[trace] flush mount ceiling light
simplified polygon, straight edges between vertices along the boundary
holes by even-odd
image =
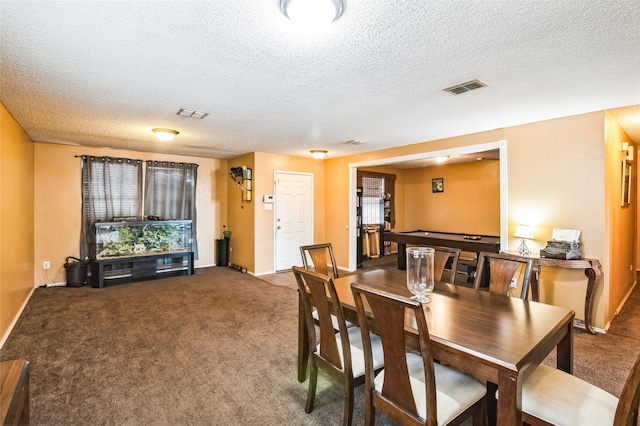
[[[280,0],[280,8],[282,13],[295,24],[302,28],[311,29],[322,29],[341,16],[344,10],[344,0]]]
[[[327,150],[311,150],[310,152],[315,159],[323,159],[328,152]]]
[[[155,128],[151,130],[156,136],[159,140],[164,141],[172,141],[179,133],[178,131],[170,129],[162,128]]]

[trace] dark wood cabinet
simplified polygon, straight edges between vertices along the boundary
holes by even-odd
[[[0,420],[2,425],[28,425],[30,421],[29,382],[29,362],[23,359],[5,361],[0,363]]]
[[[103,288],[106,283],[119,283],[132,282],[141,280],[180,275],[192,275],[194,271],[194,257],[193,252],[180,252],[174,253],[145,256],[122,257],[110,260],[101,260],[92,262],[90,266],[91,275],[89,278],[90,285],[95,288]]]

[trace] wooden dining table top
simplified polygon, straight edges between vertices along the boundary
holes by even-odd
[[[423,305],[425,309],[434,358],[474,376],[485,380],[500,390],[501,397],[497,404],[497,424],[519,424],[521,420],[521,382],[557,347],[557,367],[571,374],[573,367],[573,324],[574,312],[566,308],[513,298],[461,286],[436,282],[434,292],[429,295],[431,302]],[[411,293],[406,288],[406,271],[379,269],[337,278],[334,284],[348,321],[357,321],[351,283],[357,283],[409,297]],[[411,334],[418,334],[411,325],[411,320],[407,318],[406,339],[409,347],[417,347],[417,337],[412,341]]]

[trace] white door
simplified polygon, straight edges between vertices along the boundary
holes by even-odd
[[[299,247],[303,245],[313,244],[313,175],[289,172],[275,172],[275,202],[276,206],[275,217],[275,257],[276,271],[287,270],[296,265],[302,265]]]

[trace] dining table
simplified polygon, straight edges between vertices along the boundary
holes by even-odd
[[[436,281],[429,303],[424,304],[433,356],[436,361],[463,372],[486,383],[488,392],[487,405],[489,424],[506,425],[522,425],[521,401],[523,380],[556,349],[556,367],[568,373],[573,373],[573,326],[574,312],[566,308],[501,295],[481,290]],[[376,269],[334,279],[334,285],[344,313],[345,320],[357,324],[358,320],[351,284],[356,283],[404,296],[412,296],[406,285],[406,272],[392,269]],[[299,337],[298,380],[304,381],[306,374],[305,362],[308,354],[306,329],[302,310],[299,309]],[[414,318],[406,317],[405,344],[409,350],[420,351]],[[495,398],[496,390],[499,396]]]

